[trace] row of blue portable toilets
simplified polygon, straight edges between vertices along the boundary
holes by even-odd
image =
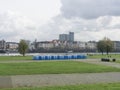
[[[69,55],[61,56],[57,55],[59,56],[33,56],[33,60],[61,60],[74,59],[86,59],[88,57],[85,55]]]

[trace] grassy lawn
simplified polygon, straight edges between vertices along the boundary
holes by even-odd
[[[93,54],[88,54],[88,58],[93,59],[108,58],[108,57],[115,58],[120,58],[120,54],[112,54],[108,55],[104,54],[105,55],[99,54],[95,54],[91,55]]]
[[[14,88],[10,89],[0,89],[1,90],[120,90],[120,83],[110,83],[106,84],[90,84],[78,85],[72,86],[74,85],[68,86],[60,86],[46,87],[32,87],[20,88],[16,88],[12,89]]]
[[[4,76],[5,75],[22,75],[37,74],[55,74],[70,73],[90,73],[105,72],[120,72],[120,69],[112,67],[105,66],[99,65],[90,64],[81,62],[71,61],[49,61],[47,62],[38,62],[22,63],[0,63],[0,75]]]
[[[32,60],[32,56],[23,56],[25,57],[21,56],[0,56],[0,61],[9,60]]]
[[[113,57],[114,58],[115,58],[117,63],[120,63],[120,54],[112,54],[108,55],[104,54],[105,55],[99,54],[95,54],[93,55],[89,55],[87,56],[89,60],[90,59],[97,59],[106,58],[110,58],[112,62]]]
[[[117,63],[120,63],[120,60],[117,60]]]

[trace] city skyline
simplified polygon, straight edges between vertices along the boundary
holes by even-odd
[[[39,41],[50,41],[55,39],[59,39],[59,34],[71,32],[75,32],[75,41],[97,41],[106,37],[110,38],[110,39],[115,41],[119,41],[119,37],[120,31],[119,33],[120,27],[120,1],[118,0],[99,0],[101,1],[95,0],[45,0],[3,0],[1,1],[0,2],[0,40],[4,39],[7,41],[19,41],[20,39],[24,39],[28,40],[33,41],[36,39]]]

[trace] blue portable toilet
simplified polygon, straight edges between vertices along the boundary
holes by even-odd
[[[71,59],[71,56],[68,56],[68,59]]]
[[[54,55],[52,60],[55,60],[55,56]]]
[[[45,60],[48,60],[48,56],[45,56]]]
[[[81,57],[82,60],[84,58],[82,54]]]
[[[59,60],[60,58],[59,54],[58,56],[55,57]]]
[[[73,56],[72,54],[71,59],[74,59],[74,55]]]
[[[51,56],[48,56],[48,59],[51,60]]]
[[[83,54],[82,57],[83,60],[85,58]]]
[[[81,55],[77,55],[77,59],[81,59]]]
[[[42,60],[42,58],[43,57],[39,56],[39,60]]]
[[[59,56],[57,56],[57,59],[60,60],[62,58]]]
[[[48,59],[46,60],[50,60],[50,58],[51,57],[47,56]]]
[[[81,56],[77,55],[77,59],[80,59],[80,57]]]
[[[60,61],[62,58],[62,56],[59,56]]]
[[[60,56],[60,59],[63,60],[64,60],[64,56]]]
[[[61,60],[61,56],[57,57],[60,59],[58,60]]]
[[[35,56],[35,60],[39,60],[39,56]]]
[[[88,57],[84,55],[83,54],[83,59],[86,59]]]
[[[50,59],[49,55],[48,57],[47,55],[48,61]]]
[[[67,59],[67,56],[64,56],[64,59]]]
[[[77,57],[78,56],[74,55],[74,59],[77,59]]]
[[[54,60],[58,59],[57,58],[57,56],[54,56]]]
[[[63,59],[65,59],[65,56],[63,56]]]
[[[36,56],[33,56],[33,60],[36,60]]]
[[[79,55],[79,59],[81,59],[81,55]]]
[[[54,56],[51,56],[51,60],[54,60]]]
[[[69,59],[68,55],[67,57],[66,55],[66,59]]]
[[[43,61],[44,59],[45,61],[45,56],[41,56]]]

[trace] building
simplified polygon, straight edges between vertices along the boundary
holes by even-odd
[[[62,41],[69,41],[69,35],[67,34],[60,34],[59,36],[59,40]]]
[[[45,49],[49,49],[54,47],[54,44],[53,43],[48,41],[43,41],[45,42],[37,42],[37,49],[44,48]]]
[[[86,51],[91,52],[96,52],[97,50],[97,42],[93,41],[88,41],[90,42],[86,42]]]
[[[53,40],[52,42],[54,46],[55,47],[59,47],[61,44],[62,43],[58,40]]]
[[[5,50],[6,48],[6,44],[5,40],[1,40],[0,43],[0,50]]]
[[[29,50],[32,51],[36,49],[35,47],[35,43],[31,43],[29,46]]]
[[[62,41],[74,42],[74,32],[69,32],[69,34],[60,34],[59,36],[59,40]]]
[[[112,51],[119,52],[120,52],[120,41],[113,41],[113,46],[114,44],[113,48],[114,50]]]
[[[17,52],[18,51],[18,47],[19,47],[18,43],[14,42],[6,42],[6,50],[10,52]]]
[[[69,38],[68,42],[69,41],[70,42],[74,42],[74,32],[69,32],[69,36],[68,34]]]
[[[86,42],[79,42],[81,41],[77,42],[78,45],[80,49],[85,49],[86,47]]]

